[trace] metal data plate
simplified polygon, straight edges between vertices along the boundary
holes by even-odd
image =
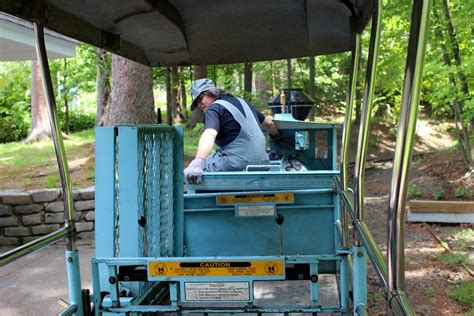
[[[269,205],[236,205],[236,217],[254,217],[275,216],[275,207],[274,203]]]
[[[227,258],[220,258],[219,261],[211,261],[207,260],[197,261],[166,261],[150,260],[148,263],[148,276],[149,280],[220,280],[224,279],[253,280],[284,279],[285,275],[285,267],[284,260],[270,258],[261,260],[227,260]]]
[[[249,282],[198,282],[200,283],[192,282],[184,282],[185,301],[250,301],[250,289]]]
[[[235,194],[227,195],[219,195],[216,197],[217,201],[217,205],[231,205],[240,204],[263,203],[294,203],[294,193],[284,192],[282,193],[273,193],[251,194],[245,194],[233,195]]]

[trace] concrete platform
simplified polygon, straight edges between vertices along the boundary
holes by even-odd
[[[57,244],[41,250],[33,254],[21,258],[1,268],[0,269],[0,315],[11,316],[38,316],[55,315],[65,308],[58,303],[59,300],[69,301],[66,275],[65,254],[66,248],[64,244]],[[82,287],[91,289],[90,260],[94,253],[94,248],[92,244],[78,244],[81,274]],[[0,250],[1,254],[9,249],[2,247]]]

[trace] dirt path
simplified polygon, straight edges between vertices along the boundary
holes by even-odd
[[[448,296],[448,291],[461,281],[472,279],[462,267],[457,265],[445,265],[435,258],[445,251],[431,236],[423,224],[407,224],[405,234],[406,255],[405,259],[406,281],[406,289],[413,307],[418,315],[450,315],[461,314],[467,311],[467,307],[456,302]],[[384,255],[386,255],[386,234],[387,196],[380,197],[367,197],[366,202],[366,222]],[[385,315],[386,305],[383,292],[380,288],[378,278],[370,265],[368,282],[369,286],[369,309],[371,315]],[[457,227],[450,226],[442,227],[437,228],[448,233]]]

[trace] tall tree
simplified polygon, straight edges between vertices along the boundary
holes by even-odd
[[[180,80],[181,74],[180,67],[174,65],[171,69],[171,105],[172,119],[174,123],[182,123],[184,120],[180,91]]]
[[[287,87],[290,88],[292,87],[292,63],[291,59],[287,59]]]
[[[32,64],[31,98],[31,127],[28,135],[25,141],[26,143],[49,139],[51,136],[51,131],[49,123],[49,118],[48,116],[46,99],[42,82],[40,66],[38,61],[34,60],[33,59]]]
[[[171,125],[173,124],[172,117],[172,111],[173,113],[172,104],[172,100],[173,96],[172,95],[171,72],[171,68],[167,66],[165,76],[166,76],[165,80],[166,86],[166,124]]]
[[[462,69],[462,64],[460,51],[458,39],[456,34],[456,30],[452,18],[449,2],[448,0],[442,0],[443,9],[449,38],[450,44],[456,67],[456,71],[464,98],[469,98],[469,89],[467,80],[465,75]],[[470,123],[471,127],[471,133],[474,129],[474,119],[471,119]]]
[[[450,84],[454,90],[455,97],[452,103],[456,127],[457,136],[465,161],[469,167],[472,163],[471,148],[470,144],[469,133],[464,123],[459,119],[461,119],[464,106],[463,101],[459,97],[459,89],[457,82],[452,72],[448,72],[448,76]],[[433,11],[434,17],[434,33],[440,45],[443,55],[443,61],[449,69],[452,66],[450,53],[445,44],[446,43],[442,29],[442,20],[436,6]],[[462,79],[462,74],[458,75]],[[465,86],[467,90],[467,82]],[[461,130],[461,133],[458,131]]]
[[[248,99],[251,98],[252,94],[253,73],[252,67],[252,63],[245,63],[244,66],[244,98]]]
[[[193,111],[192,110],[192,115],[191,120],[188,122],[187,127],[189,128],[193,128],[195,127],[197,123],[202,123],[204,120],[204,112],[198,108]],[[194,68],[194,80],[196,80],[207,77],[207,65],[196,65]],[[215,67],[214,65],[214,69],[215,71]]]
[[[111,102],[106,125],[129,124],[152,123],[156,123],[156,115],[154,109],[152,71],[151,67],[145,66],[117,55],[113,55],[112,60],[112,83]]]
[[[107,111],[106,107],[109,102],[111,91],[111,84],[110,80],[111,74],[110,66],[108,61],[108,57],[109,53],[102,49],[96,48],[96,84],[97,88],[96,97],[97,102],[96,121],[95,119],[96,125],[103,125],[104,121],[107,117]]]
[[[309,59],[309,72],[308,89],[308,93],[310,97],[315,101],[316,91],[315,79],[316,75],[316,60],[315,56],[310,56]],[[311,109],[309,116],[309,119],[312,120],[314,119],[316,113],[316,109],[317,105],[314,105]]]
[[[186,83],[186,79],[184,74],[185,72],[185,68],[181,67],[181,74],[179,78],[180,93],[181,99],[181,114],[183,115],[183,119],[187,122],[189,118],[188,116],[187,107],[187,96]]]

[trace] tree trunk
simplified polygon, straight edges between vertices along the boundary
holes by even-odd
[[[233,78],[232,78],[234,70],[233,69],[231,65],[227,64],[222,66],[224,67],[224,89],[229,90],[231,89]]]
[[[252,95],[252,84],[253,80],[252,63],[245,63],[244,66],[244,98],[246,99],[250,99]]]
[[[472,163],[470,140],[468,131],[465,125],[461,119],[463,111],[464,106],[463,102],[459,100],[459,89],[455,78],[452,73],[453,72],[448,72],[449,81],[451,85],[454,89],[456,97],[452,105],[454,113],[455,119],[455,123],[457,135],[459,142],[466,163],[469,167]],[[443,52],[443,59],[446,65],[451,69],[451,58],[449,54],[448,50],[445,44],[445,39],[441,27],[441,18],[435,7],[433,11],[435,17],[434,26],[435,35],[440,43],[441,48]],[[462,136],[459,132],[459,125],[461,126]]]
[[[197,123],[201,123],[204,122],[204,112],[198,108],[197,108],[193,111],[192,112],[191,119],[186,127],[191,128],[191,129],[195,127]],[[197,65],[193,68],[195,69],[194,74],[194,80],[195,80],[208,77],[207,76],[207,65]],[[215,67],[214,65],[214,69],[215,71]],[[215,78],[214,81],[215,83]]]
[[[66,134],[70,134],[70,120],[69,111],[68,96],[67,75],[67,60],[68,59],[64,58],[64,74],[62,86],[63,86],[63,92],[62,96],[64,104],[65,110],[65,132]]]
[[[316,60],[315,56],[310,56],[309,59],[309,71],[308,90],[309,96],[314,100],[315,100],[316,94],[316,87],[315,83],[316,71]],[[314,104],[311,109],[308,117],[310,121],[313,121],[316,115],[318,104]]]
[[[187,122],[189,118],[188,116],[187,107],[187,93],[184,75],[184,70],[185,69],[181,68],[181,75],[179,79],[180,90],[181,102],[181,112],[183,116],[183,119]]]
[[[288,84],[288,88],[291,88],[292,86],[292,64],[291,59],[287,59],[287,76]]]
[[[461,59],[459,45],[454,25],[452,21],[452,16],[451,14],[448,0],[442,0],[443,8],[448,32],[453,54],[456,66],[457,66],[457,74],[459,78],[461,85],[462,91],[465,96],[468,96],[469,92],[468,85],[466,78],[462,70],[461,65]]]
[[[135,62],[113,54],[112,61],[112,84],[111,101],[107,123],[107,125],[131,124],[156,123],[156,115],[154,109],[152,68]]]
[[[96,96],[96,105],[97,107],[95,124],[98,126],[104,125],[104,122],[108,116],[107,112],[107,106],[109,103],[111,88],[110,81],[111,73],[109,64],[107,60],[108,53],[104,50],[96,48],[96,85],[97,89]]]
[[[460,82],[461,90],[465,99],[469,99],[469,89],[467,80],[465,75],[462,69],[462,65],[460,51],[455,28],[453,22],[448,0],[442,0],[443,7],[447,29],[451,46],[452,52],[456,66],[456,70],[459,81]],[[470,120],[471,133],[474,129],[474,119]],[[463,111],[463,109],[460,110]]]
[[[166,94],[167,98],[166,107],[166,124],[171,125],[172,125],[172,101],[173,97],[172,97],[171,76],[171,68],[167,66],[166,71]]]
[[[194,67],[194,80],[201,79],[201,78],[205,78],[208,76],[207,73],[207,65],[197,65],[195,66]]]
[[[180,70],[178,66],[172,66],[171,69],[171,104],[173,120],[174,124],[179,124],[184,121],[184,117],[182,112],[182,108],[180,94],[180,78],[181,74]]]
[[[45,93],[41,77],[41,72],[39,62],[33,59],[32,64],[32,71],[31,94],[31,127],[28,135],[24,142],[29,143],[49,139],[51,138],[51,131],[50,127]]]

